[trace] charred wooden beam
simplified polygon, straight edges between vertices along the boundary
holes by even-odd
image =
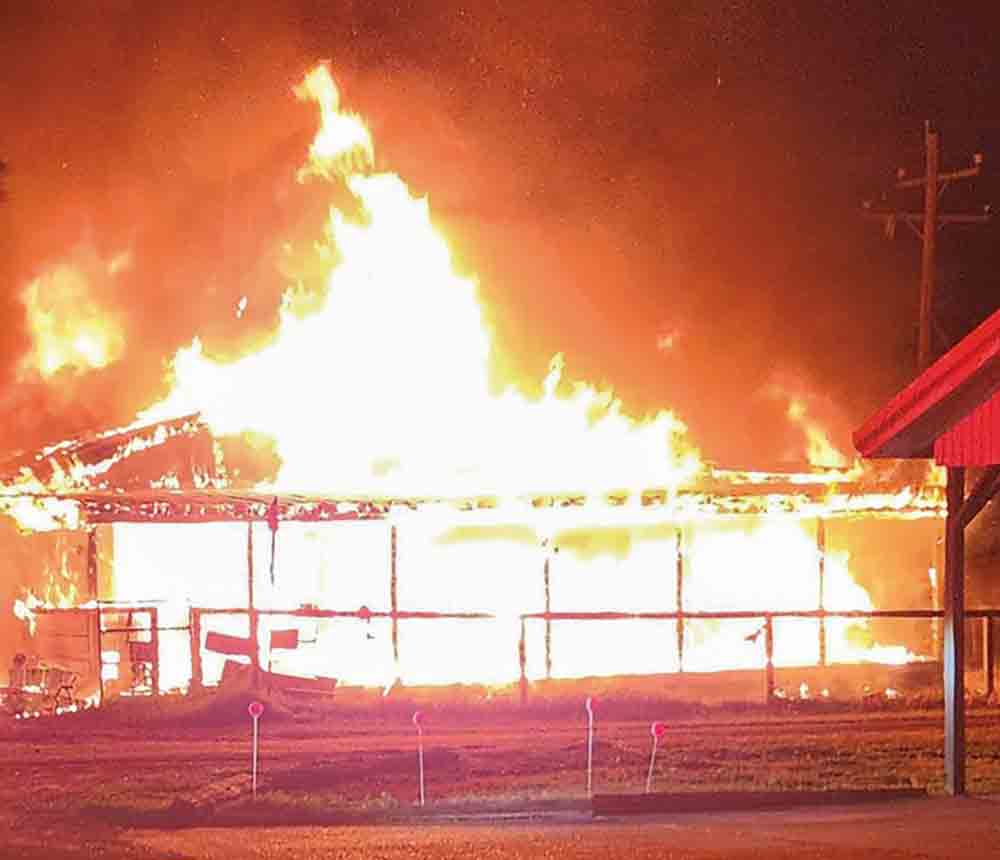
[[[76,501],[80,504],[86,521],[93,524],[118,522],[151,523],[267,522],[274,499],[253,499],[227,494],[161,492],[156,494],[75,494],[56,497]],[[387,512],[383,507],[373,504],[358,504],[336,500],[279,498],[277,504],[278,516],[281,521],[324,522],[383,519]]]
[[[982,625],[982,652],[985,694],[988,698],[992,698],[995,692],[996,670],[996,623],[993,617],[983,617],[981,621]]]
[[[90,630],[96,657],[96,668],[98,679],[98,706],[103,705],[105,696],[104,680],[103,675],[103,650],[101,608],[99,604],[95,609],[89,610],[92,614],[92,619],[90,623]]]
[[[253,546],[253,523],[249,522],[247,528],[247,572],[248,582],[247,613],[249,621],[249,629],[251,645],[250,657],[251,663],[252,682],[255,689],[259,687],[260,677],[259,624],[259,614],[255,607],[255,588]]]
[[[963,529],[968,526],[1000,489],[1000,466],[993,466],[985,470],[979,481],[962,503],[958,518]]]
[[[202,646],[201,627],[201,610],[192,606],[190,613],[189,629],[191,645],[192,667],[191,689],[200,690],[204,685],[204,675],[201,650]]]
[[[290,608],[254,608],[257,615],[314,618],[390,619],[394,616],[400,620],[439,619],[494,620],[499,616],[488,612],[382,611],[360,610],[335,610],[307,606]],[[518,617],[525,620],[579,621],[656,620],[677,620],[682,614],[675,611],[649,612],[594,611],[582,612],[521,613]],[[685,611],[682,616],[688,620],[754,620],[769,617],[776,619],[817,619],[820,614],[818,610],[736,610],[732,611]],[[829,618],[858,619],[935,619],[944,617],[944,610],[903,609],[899,610],[827,610],[824,614]],[[93,613],[96,607],[38,607],[32,611],[38,613]],[[248,609],[237,607],[199,608],[202,614],[245,615]],[[966,609],[965,616],[971,618],[1000,617],[1000,608]],[[99,605],[103,610],[123,607],[145,608],[147,603],[135,604],[101,601]],[[188,626],[162,629],[187,630]]]
[[[766,693],[765,700],[768,704],[773,701],[776,686],[775,677],[774,654],[774,633],[773,616],[769,614],[765,616],[764,630],[765,634],[765,673]]]
[[[830,618],[859,619],[883,618],[890,619],[931,619],[944,617],[944,610],[917,609],[893,610],[807,610],[753,610],[705,611],[687,610],[683,612],[671,611],[632,612],[618,611],[524,613],[521,618],[560,621],[583,620],[677,620],[681,618],[688,620],[750,620],[770,618],[786,618],[817,619],[823,616]],[[970,616],[1000,614],[1000,609],[985,609],[981,610],[969,610],[966,614]]]
[[[114,430],[99,434],[91,434],[67,440],[28,454],[22,454],[0,463],[0,484],[11,476],[15,476],[24,468],[30,469],[43,483],[47,483],[56,471],[67,472],[70,465],[97,466],[126,459],[133,455],[161,445],[177,436],[193,436],[210,432],[197,413],[138,427]]]
[[[486,612],[446,612],[401,610],[395,613],[387,611],[372,611],[367,609],[351,610],[331,610],[310,606],[295,608],[282,609],[272,608],[255,608],[254,614],[258,616],[268,616],[333,619],[340,618],[367,621],[374,619],[390,619],[394,616],[400,620],[430,620],[441,619],[464,620],[495,620],[497,616]],[[245,615],[248,609],[235,607],[201,608],[202,615]]]
[[[684,533],[682,528],[678,527],[675,536],[675,600],[677,613],[676,628],[676,643],[678,672],[683,673],[684,667],[685,623],[684,602],[684,576],[685,570],[684,547]]]
[[[151,678],[152,696],[158,696],[160,691],[160,635],[158,611],[156,607],[151,607],[149,611],[150,615],[150,642],[152,654]]]
[[[660,513],[666,521],[680,514],[710,518],[716,516],[817,512],[826,516],[905,517],[937,516],[943,509],[943,494],[938,487],[925,487],[918,493],[906,491],[900,493],[871,484],[725,484],[715,481],[708,489],[700,484],[672,493],[649,491],[634,494],[645,511]],[[79,505],[84,521],[88,524],[122,522],[153,523],[266,521],[274,499],[273,495],[227,489],[188,489],[178,490],[82,491],[70,493],[12,493],[18,497],[71,501]],[[284,494],[277,498],[278,518],[283,521],[330,522],[387,518],[394,509],[416,510],[430,506],[443,507],[461,513],[497,508],[498,500],[479,497],[357,498]],[[528,517],[540,507],[570,511],[599,500],[611,509],[622,505],[622,497],[602,495],[592,497],[571,495],[562,497],[521,497],[511,500],[510,517]]]
[[[527,704],[528,692],[528,682],[526,669],[527,665],[526,642],[526,621],[522,618],[520,625],[520,634],[518,644],[519,681],[520,701],[522,705]]]
[[[98,552],[96,528],[91,527],[87,532],[86,568],[87,570],[87,588],[89,596],[93,599],[99,599]]]
[[[825,521],[820,517],[817,521],[818,588],[818,607],[820,612],[818,628],[819,646],[819,666],[827,666],[827,637],[825,603],[826,544],[826,534]]]

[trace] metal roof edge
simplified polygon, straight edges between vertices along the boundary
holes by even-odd
[[[931,456],[934,441],[978,405],[1000,389],[1000,310],[998,310],[912,381],[851,435],[855,448],[865,458],[925,458]]]

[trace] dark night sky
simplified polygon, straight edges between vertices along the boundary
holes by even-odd
[[[886,189],[898,164],[921,170],[924,119],[933,118],[941,129],[944,167],[965,166],[975,150],[986,153],[986,173],[973,188],[949,190],[946,204],[971,207],[996,198],[995,163],[1000,157],[995,42],[983,15],[933,2],[629,3],[292,2],[41,2],[0,8],[0,157],[10,162],[7,203],[0,205],[0,447],[17,448],[127,421],[154,397],[163,362],[197,333],[218,354],[233,355],[267,336],[286,282],[272,264],[275,241],[315,234],[322,206],[292,180],[316,124],[313,108],[296,103],[289,89],[317,59],[329,58],[349,104],[370,120],[381,167],[394,170],[429,199],[463,269],[478,274],[500,347],[499,376],[540,380],[552,353],[564,351],[571,375],[613,384],[633,410],[675,407],[708,457],[730,464],[769,466],[785,454],[783,406],[767,394],[775,385],[807,393],[846,447],[846,433],[907,379],[912,369],[920,246],[902,229],[893,244],[859,217],[859,202]],[[122,360],[97,374],[63,374],[48,384],[13,383],[16,365],[26,346],[19,292],[29,278],[57,260],[110,257],[127,247],[134,261],[127,274],[94,287],[121,311],[128,346]],[[997,307],[996,224],[944,236],[941,249],[942,319],[954,337]],[[242,294],[251,296],[249,319],[236,321],[231,311]],[[657,337],[675,331],[673,348],[658,350]]]

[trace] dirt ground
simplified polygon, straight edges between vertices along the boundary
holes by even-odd
[[[694,814],[594,821],[584,816],[523,819],[482,818],[475,820],[450,819],[365,826],[201,827],[186,829],[92,829],[29,845],[0,842],[0,856],[33,860],[80,860],[99,857],[108,860],[184,860],[201,857],[216,860],[311,860],[358,857],[373,860],[504,857],[516,860],[550,860],[554,858],[637,858],[641,860],[731,860],[801,858],[816,860],[860,860],[875,857],[902,860],[999,858],[998,802],[990,799],[931,798],[856,807],[833,807],[772,812]]]
[[[245,709],[250,697],[238,694],[182,703],[146,700],[65,717],[0,721],[0,809],[15,831],[26,822],[56,826],[73,820],[121,824],[191,824],[246,819],[310,822],[340,816],[393,816],[412,810],[418,796],[417,736],[410,706],[295,708],[282,701],[269,702],[260,723],[259,787],[256,803],[250,797],[251,723]],[[668,727],[655,759],[653,787],[658,791],[920,788],[936,794],[942,790],[943,714],[935,707],[772,709],[719,707],[670,711],[669,704],[608,701],[598,704],[593,755],[595,793],[641,792],[650,762],[652,719],[663,719]],[[586,713],[577,703],[526,709],[427,705],[423,710],[426,793],[431,808],[564,806],[586,801]],[[982,794],[1000,793],[1000,708],[983,705],[971,710],[968,731],[970,792]]]
[[[153,836],[177,828],[394,823],[405,828],[433,816],[538,813],[589,818],[586,791],[586,715],[579,703],[540,704],[528,709],[425,705],[423,713],[427,808],[418,810],[418,758],[412,706],[405,702],[379,707],[298,708],[281,701],[269,702],[261,720],[259,790],[255,801],[250,795],[250,719],[246,714],[247,696],[213,696],[197,702],[138,700],[102,710],[53,718],[0,721],[0,857],[87,856],[114,843],[130,856],[231,856],[222,854],[173,854]],[[668,727],[654,763],[654,790],[669,791],[919,788],[940,795],[942,783],[943,714],[935,707],[672,708],[668,702],[598,702],[593,758],[595,793],[642,792],[651,756],[650,721],[663,718]],[[969,731],[969,789],[980,796],[1000,792],[1000,708],[984,705],[971,708]],[[44,846],[69,854],[31,853]],[[706,853],[676,856],[732,856]]]
[[[158,858],[271,858],[275,860],[362,856],[368,858],[524,858],[528,860],[557,857],[716,860],[750,858],[802,858],[848,860],[875,857],[902,860],[906,858],[1000,858],[996,801],[927,800],[850,809],[838,808],[771,813],[664,816],[645,820],[529,822],[517,821],[448,822],[419,828],[408,826],[364,828],[270,828],[253,832],[253,838],[234,851],[233,832],[209,829],[170,833],[135,833],[129,835],[129,847],[152,850]]]

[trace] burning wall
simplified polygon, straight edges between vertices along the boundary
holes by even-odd
[[[394,663],[389,620],[263,618],[260,641],[266,644],[270,629],[297,628],[302,645],[295,652],[262,652],[277,672],[338,678],[342,682],[386,687],[398,679],[408,684],[513,682],[518,676],[519,615],[544,611],[584,613],[677,611],[677,532],[683,533],[683,604],[686,612],[813,610],[820,600],[815,522],[794,517],[762,518],[739,517],[679,524],[542,526],[500,522],[476,524],[474,515],[410,516],[397,527],[398,606],[402,612],[489,613],[494,619],[409,620],[399,626],[399,664]],[[119,524],[104,536],[113,546],[115,569],[109,600],[158,604],[161,627],[184,627],[191,607],[229,609],[247,606],[246,525],[217,523],[200,525]],[[254,527],[255,605],[261,609],[389,610],[390,604],[390,530],[386,522],[351,522],[336,524],[284,523],[278,533],[273,586],[270,574],[270,531],[263,522]],[[871,609],[871,600],[859,582],[892,582],[891,609],[926,608],[930,603],[927,560],[933,553],[938,525],[935,520],[884,521],[843,519],[826,522],[827,541],[824,606],[828,609]],[[550,631],[551,667],[546,666],[545,623],[535,620],[527,625],[527,677],[643,674],[677,671],[679,660],[674,621],[621,620],[555,622]],[[874,630],[867,621],[827,620],[829,662],[877,661],[896,662],[931,651],[928,625],[895,621]],[[684,668],[696,671],[763,666],[760,617],[737,620],[686,620]],[[775,664],[810,666],[819,660],[818,621],[783,619],[776,621]],[[163,689],[187,687],[192,673],[188,634],[179,629],[160,634]],[[202,629],[240,636],[249,634],[246,616],[206,614]],[[217,681],[225,658],[206,652],[201,656],[207,683]],[[880,546],[889,532],[899,548],[886,555]]]
[[[0,548],[4,561],[3,575],[0,579],[0,594],[5,610],[0,616],[0,666],[9,667],[15,654],[31,655],[76,674],[79,679],[78,689],[87,695],[96,688],[98,669],[90,619],[84,614],[48,614],[41,610],[47,607],[70,608],[92,603],[96,599],[98,583],[88,572],[87,554],[88,534],[83,531],[22,532],[11,518],[0,516]],[[105,588],[110,584],[110,566],[102,564]]]
[[[832,494],[826,483],[798,493],[786,479],[781,495],[748,487],[726,496],[690,491],[641,497],[536,499],[516,506],[478,501],[383,501],[360,507],[353,502],[282,501],[274,532],[261,520],[252,527],[254,605],[265,613],[314,608],[352,613],[365,606],[374,612],[488,614],[491,618],[412,619],[399,622],[397,663],[389,619],[261,617],[262,652],[277,670],[382,686],[393,683],[508,682],[517,676],[520,617],[526,613],[743,613],[743,618],[682,620],[683,665],[689,671],[762,665],[761,613],[789,611],[850,610],[927,608],[934,603],[927,571],[934,563],[940,520],[934,495]],[[156,605],[159,613],[162,689],[184,688],[191,679],[192,659],[187,628],[190,609],[226,611],[203,616],[203,631],[247,637],[248,575],[246,497],[234,492],[189,490],[139,494],[83,494],[64,498],[60,504],[82,507],[75,519],[113,522],[97,526],[91,548],[85,530],[11,537],[35,566],[36,593],[18,585],[20,604],[76,605],[97,596],[116,605]],[[530,678],[675,671],[682,660],[673,619],[527,620],[525,674]],[[826,619],[827,661],[898,661],[934,653],[928,622],[830,619]],[[775,662],[779,665],[812,665],[820,658],[818,620],[781,618],[775,621]],[[268,631],[296,627],[302,646],[292,653],[267,654]],[[201,659],[207,681],[218,678],[224,658],[204,652]],[[96,546],[96,574],[91,575],[84,553]],[[294,521],[326,511],[327,522]],[[256,510],[260,520],[270,507],[265,497]],[[48,556],[31,550],[45,543]]]

